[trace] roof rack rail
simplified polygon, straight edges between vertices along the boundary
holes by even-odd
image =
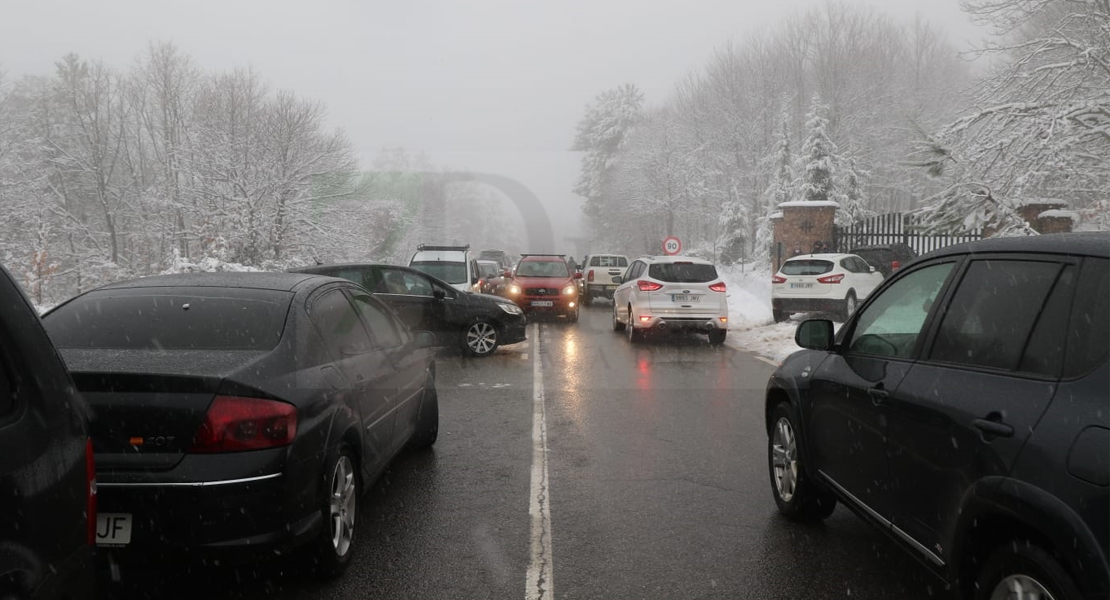
[[[468,251],[470,247],[469,244],[462,246],[449,246],[433,245],[419,244],[416,251]]]
[[[535,253],[523,253],[519,255],[522,257],[541,256],[554,256],[566,258],[566,254],[557,254]]]

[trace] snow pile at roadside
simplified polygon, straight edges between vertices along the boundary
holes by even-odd
[[[797,323],[792,321],[777,324],[773,322],[771,306],[771,272],[765,269],[752,269],[751,265],[719,268],[719,273],[726,284],[729,308],[729,331],[727,343],[733,347],[752,352],[778,363],[799,349],[793,340]]]

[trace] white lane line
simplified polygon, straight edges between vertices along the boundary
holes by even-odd
[[[766,363],[777,368],[780,366],[780,363],[766,358],[761,356],[755,356],[756,359]]]
[[[540,352],[539,325],[533,323],[533,379],[534,400],[530,497],[531,537],[531,555],[527,573],[525,600],[550,600],[554,599],[552,573],[551,508],[549,488],[544,392]]]

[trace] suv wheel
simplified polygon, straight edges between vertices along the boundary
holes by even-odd
[[[579,307],[576,306],[574,309],[566,313],[566,318],[569,323],[576,323],[579,319]]]
[[[643,332],[634,326],[634,316],[630,305],[627,310],[627,319],[626,330],[628,334],[628,339],[631,344],[639,343],[643,337]]]
[[[842,311],[841,316],[845,322],[855,311],[858,306],[858,302],[853,291],[850,290],[844,301],[844,307]]]
[[[614,302],[612,313],[612,327],[614,331],[619,332],[624,331],[626,325],[618,320],[618,308]]]
[[[768,437],[768,461],[771,486],[775,501],[780,513],[792,520],[804,522],[819,522],[831,515],[836,505],[836,498],[809,479],[802,462],[803,456],[800,447],[801,441],[798,435],[797,418],[791,406],[784,402],[775,406],[772,413],[772,428]]]
[[[325,492],[325,504],[321,510],[325,523],[315,544],[311,548],[313,556],[310,560],[316,574],[324,578],[336,577],[345,569],[349,562],[354,549],[356,538],[355,533],[359,494],[359,482],[352,450],[349,446],[343,445],[332,462],[327,463],[327,486]]]
[[[975,584],[974,599],[979,600],[1003,600],[1011,598],[1022,598],[1064,600],[1079,599],[1081,595],[1071,577],[1054,556],[1029,540],[1020,539],[1008,542],[998,547],[987,560]]]
[[[727,334],[727,330],[721,329],[713,329],[708,332],[708,339],[710,344],[715,345],[719,345],[724,343],[726,339]]]
[[[773,318],[775,323],[779,323],[788,320],[791,314],[783,311],[773,309]]]

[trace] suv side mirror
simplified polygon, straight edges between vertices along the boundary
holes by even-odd
[[[582,279],[582,274],[580,271],[574,273],[574,279]]]
[[[808,319],[799,324],[795,333],[795,341],[798,346],[807,349],[823,351],[829,351],[832,347],[834,334],[832,321],[825,319]]]
[[[505,269],[502,274],[504,278],[509,279],[513,278],[512,277],[512,271],[508,269]]]
[[[616,276],[612,278],[613,283],[618,284],[619,284],[623,283],[623,277],[619,276]]]
[[[479,277],[477,276],[472,276],[470,281],[471,285],[475,285],[479,283]]]
[[[434,333],[427,331],[419,331],[414,333],[414,337],[413,340],[416,347],[420,349],[434,347],[436,344],[436,339]]]
[[[446,297],[446,293],[442,290],[436,288],[433,292],[433,297],[438,300],[444,300]]]

